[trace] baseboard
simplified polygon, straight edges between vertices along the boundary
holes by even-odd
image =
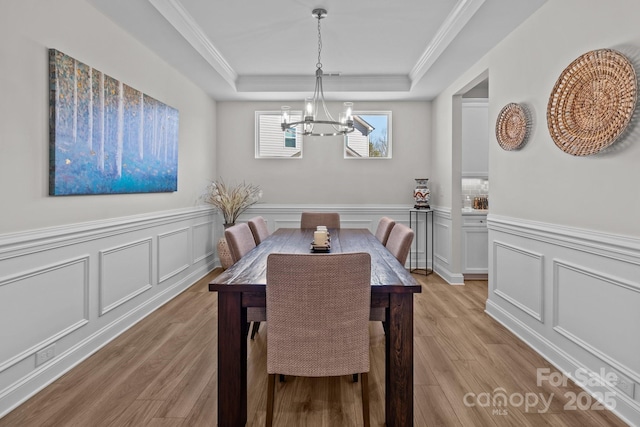
[[[463,274],[464,280],[472,280],[487,281],[488,279],[488,274],[476,273],[473,273],[469,274]]]

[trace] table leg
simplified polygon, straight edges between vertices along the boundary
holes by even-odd
[[[385,369],[386,423],[387,427],[402,426],[412,426],[414,418],[413,411],[413,293],[390,293],[390,305],[387,311],[386,318],[388,329],[386,334],[385,353]]]
[[[241,293],[231,292],[218,292],[218,426],[222,427],[231,426],[245,426],[247,419],[247,340],[244,334],[246,319],[246,309],[241,307]]]

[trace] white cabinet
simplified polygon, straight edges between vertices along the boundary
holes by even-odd
[[[463,224],[462,229],[462,273],[468,275],[484,275],[488,274],[488,232],[486,222],[487,215],[471,214],[463,214],[462,219]]]
[[[462,177],[488,177],[489,123],[488,99],[484,98],[467,98],[462,100]]]

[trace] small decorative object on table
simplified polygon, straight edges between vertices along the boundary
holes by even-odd
[[[215,206],[223,215],[225,223],[224,224],[225,229],[234,225],[238,217],[249,207],[257,202],[262,196],[262,191],[259,186],[252,184],[243,182],[236,185],[227,185],[222,179],[212,181],[207,187],[206,192],[203,197],[205,202]],[[231,266],[233,262],[224,234],[219,240],[217,245],[218,253],[222,267],[225,269]]]
[[[414,208],[419,209],[430,209],[429,201],[430,199],[430,191],[427,184],[428,178],[415,178],[416,184],[413,195],[415,202]]]
[[[326,226],[317,226],[317,229],[314,233],[314,239],[311,244],[311,252],[330,252],[331,246],[330,241],[331,241],[329,233]]]

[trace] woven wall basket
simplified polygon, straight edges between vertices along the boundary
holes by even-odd
[[[526,110],[520,104],[514,103],[509,103],[500,112],[496,121],[496,137],[499,144],[503,149],[508,151],[520,149],[528,138],[530,126],[530,120]]]
[[[595,154],[612,144],[628,126],[634,113],[637,97],[637,83],[635,70],[629,60],[619,52],[607,48],[588,52],[577,58],[563,71],[552,90],[547,109],[547,121],[549,132],[556,145],[565,152],[573,155],[580,156]]]

